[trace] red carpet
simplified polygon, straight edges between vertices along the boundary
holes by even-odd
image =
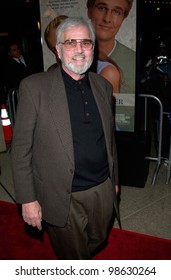
[[[56,260],[55,256],[53,252],[46,232],[40,233],[36,230],[25,226],[21,218],[19,218],[17,205],[6,202],[0,202],[0,260]],[[99,253],[98,253],[94,259],[99,260],[167,260],[171,260],[171,240],[163,239],[118,229],[112,229],[109,238],[109,244]]]

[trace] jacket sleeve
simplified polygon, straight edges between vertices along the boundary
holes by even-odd
[[[32,167],[32,149],[34,136],[34,132],[36,125],[37,115],[37,111],[31,95],[30,89],[24,79],[20,85],[19,92],[19,98],[17,106],[17,111],[14,130],[11,151],[12,169],[16,199],[18,203],[26,203],[31,202],[36,200],[36,196],[34,188],[33,180]]]

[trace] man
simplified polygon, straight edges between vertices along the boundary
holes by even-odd
[[[62,22],[57,29],[57,41],[56,50],[62,64],[54,70],[34,75],[22,80],[19,92],[19,99],[12,146],[12,163],[17,202],[22,204],[23,217],[25,222],[41,230],[42,219],[45,223],[56,255],[61,259],[91,259],[93,253],[106,239],[113,214],[113,204],[118,214],[116,194],[118,179],[117,154],[113,129],[114,125],[112,87],[102,76],[87,71],[93,60],[93,53],[95,38],[93,28],[90,22],[79,18],[69,18]]]
[[[100,74],[108,80],[113,86],[113,94],[115,94],[119,92],[120,84],[120,73],[119,69],[114,61],[113,61],[105,54],[101,53],[97,56],[99,57],[98,61],[95,62],[95,65],[92,70],[96,71],[99,75]],[[59,60],[56,51],[56,29],[59,24],[69,16],[62,15],[58,15],[60,16],[55,17],[47,26],[44,33],[44,37],[47,45],[50,50],[55,54],[57,62],[51,65],[47,70],[48,71],[52,70],[53,69],[58,66]]]
[[[135,93],[135,52],[119,42],[114,38],[122,25],[123,21],[128,15],[133,4],[133,0],[88,0],[87,3],[88,12],[88,16],[93,22],[95,27],[96,37],[98,44],[98,48],[102,50],[109,56],[117,63],[121,70],[122,74],[121,80],[122,80],[120,91],[122,93]]]
[[[18,89],[20,81],[24,78],[28,76],[31,72],[28,64],[24,58],[23,54],[22,56],[21,48],[20,48],[18,43],[14,41],[9,41],[7,47],[7,58],[4,64],[4,72],[5,86],[7,90],[11,89],[12,88],[16,88]]]

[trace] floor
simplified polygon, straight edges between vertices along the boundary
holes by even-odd
[[[122,227],[123,229],[154,236],[169,239],[171,239],[171,181],[169,184],[165,184],[166,178],[166,167],[163,163],[159,171],[156,182],[154,185],[151,184],[153,175],[154,168],[156,163],[151,161],[150,164],[150,168],[146,184],[144,188],[140,188],[127,186],[122,186],[121,191],[120,211]],[[9,152],[5,152],[0,154],[0,164],[1,168],[0,183],[0,200],[15,203],[15,199],[10,160]],[[118,227],[116,222],[113,227]]]

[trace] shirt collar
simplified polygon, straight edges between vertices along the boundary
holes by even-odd
[[[85,75],[82,79],[78,80],[74,80],[71,76],[64,71],[62,67],[61,69],[63,78],[64,78],[65,84],[67,87],[72,87],[76,85],[81,82],[81,84],[87,83],[88,79],[88,75],[86,72]]]

